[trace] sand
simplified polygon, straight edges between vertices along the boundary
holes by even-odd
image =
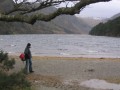
[[[103,90],[99,88],[86,87],[88,86],[82,85],[80,84],[82,83],[89,80],[93,79],[106,80],[106,82],[113,83],[117,84],[120,83],[120,59],[118,58],[93,58],[71,57],[58,57],[38,56],[34,56],[33,59],[33,68],[35,72],[31,74],[28,74],[27,77],[32,83],[33,87],[37,90]],[[16,58],[16,62],[14,71],[18,71],[22,69],[20,68],[24,68],[25,64],[17,57],[19,56],[10,56]],[[110,90],[110,89],[103,89],[106,90]],[[114,90],[112,88],[111,90]]]

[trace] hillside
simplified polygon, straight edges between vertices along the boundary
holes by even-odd
[[[110,20],[105,23],[101,23],[95,26],[89,33],[89,34],[94,35],[105,36],[109,36],[120,37],[120,16],[112,20]]]
[[[110,18],[110,20],[112,20],[120,16],[120,13],[119,13],[115,15]]]
[[[27,24],[28,23],[12,22],[0,22],[0,34],[88,34],[88,33],[92,27],[93,26],[88,25],[86,22],[85,23],[83,19],[79,19],[76,17],[75,16],[63,15],[64,16],[60,16],[49,22],[39,21],[33,25]]]
[[[0,21],[0,34],[88,34],[91,29],[94,25],[90,25],[85,19],[76,17],[77,16],[64,15],[62,15],[48,22],[41,21],[37,21],[34,25],[26,24],[28,23],[12,22],[4,22]],[[0,4],[0,10],[4,10],[6,11],[12,8],[12,2],[7,2],[10,0],[2,0]],[[43,10],[37,12],[35,13],[41,12],[46,14],[52,12],[56,10],[56,8],[54,7],[49,7],[51,8],[46,8]],[[7,4],[9,7],[8,9],[6,6]],[[91,20],[90,22],[94,21],[95,20]],[[31,14],[33,14],[32,12]]]

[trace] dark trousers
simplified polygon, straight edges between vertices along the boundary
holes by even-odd
[[[26,63],[25,67],[26,73],[28,73],[32,71],[32,62],[31,57],[30,59],[26,59]]]

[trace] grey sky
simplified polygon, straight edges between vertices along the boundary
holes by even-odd
[[[120,13],[120,0],[112,0],[112,1],[104,3],[105,2],[95,3],[97,4],[92,4],[88,6],[84,9],[82,9],[84,10],[80,12],[80,16],[87,17],[91,17],[100,18],[98,17],[103,18],[108,18],[118,13]]]

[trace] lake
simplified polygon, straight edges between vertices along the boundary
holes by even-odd
[[[31,51],[33,55],[40,56],[57,56],[74,57],[98,57],[103,58],[107,57],[112,58],[120,58],[120,38],[111,37],[97,36],[86,35],[74,34],[33,34],[31,35],[0,35],[0,49],[9,53],[10,54],[15,55],[13,54],[18,55],[22,52],[24,52],[24,48],[25,48],[27,43],[31,43]]]

